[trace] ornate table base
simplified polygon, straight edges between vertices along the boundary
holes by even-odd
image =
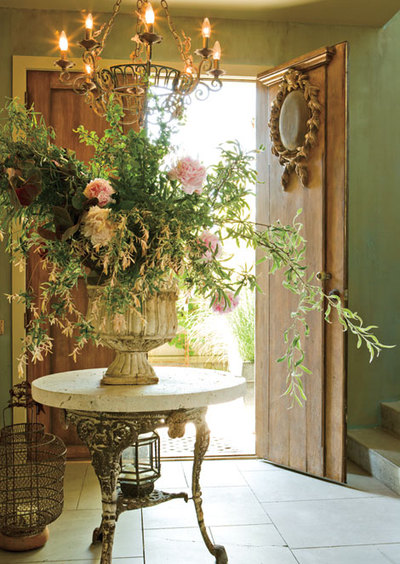
[[[213,544],[206,529],[202,507],[202,493],[200,487],[200,477],[201,465],[209,445],[210,432],[205,419],[207,408],[171,410],[162,412],[114,413],[67,410],[67,421],[75,425],[79,436],[88,447],[92,458],[92,463],[100,484],[102,499],[102,518],[100,527],[93,532],[93,542],[102,541],[101,564],[111,564],[113,543],[116,521],[123,511],[156,505],[175,498],[183,498],[187,502],[189,496],[185,493],[173,494],[157,491],[141,498],[126,498],[118,488],[118,479],[120,471],[120,456],[123,450],[137,441],[139,435],[153,431],[160,427],[168,427],[168,433],[171,438],[184,437],[185,425],[190,422],[194,423],[196,431],[192,477],[192,496],[201,533],[208,550],[215,558],[216,564],[226,564],[228,560],[224,546]]]

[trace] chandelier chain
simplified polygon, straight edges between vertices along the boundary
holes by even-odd
[[[184,63],[188,63],[192,66],[192,58],[190,54],[191,44],[190,38],[183,34],[184,40],[181,39],[173,23],[169,13],[169,9],[168,4],[166,0],[161,0],[160,3],[165,13],[169,29],[175,40],[178,46],[181,57]]]
[[[136,14],[137,18],[136,25],[136,35],[133,39],[136,43],[135,49],[131,55],[131,59],[134,61],[138,60],[141,54],[143,46],[139,40],[139,36],[141,32],[141,28],[143,24],[141,16],[141,13],[143,9],[144,0],[137,0],[137,7]]]
[[[116,17],[119,13],[122,1],[123,0],[116,0],[115,5],[114,3],[112,15],[110,19],[107,24],[103,25],[100,31],[104,31],[100,44],[99,48],[97,50],[97,55],[100,55],[104,48],[106,40],[110,32]]]

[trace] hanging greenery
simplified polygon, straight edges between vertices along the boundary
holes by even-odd
[[[53,342],[47,331],[48,324],[58,326],[65,335],[75,339],[74,357],[89,340],[98,343],[98,337],[90,319],[76,308],[72,294],[80,279],[96,279],[96,284],[104,284],[100,300],[114,317],[117,327],[127,307],[140,310],[143,299],[169,281],[176,280],[182,292],[204,296],[214,311],[225,313],[235,309],[243,287],[259,288],[253,269],[234,270],[224,259],[222,253],[225,238],[264,251],[264,260],[271,262],[270,275],[281,270],[284,274],[283,287],[297,295],[297,304],[283,336],[287,352],[278,361],[287,363],[287,395],[300,402],[305,398],[301,377],[309,372],[304,361],[303,342],[309,333],[307,318],[314,311],[324,311],[327,323],[335,315],[344,328],[357,336],[357,346],[366,345],[372,360],[384,346],[373,333],[375,326],[364,327],[361,316],[344,307],[339,297],[326,295],[320,286],[312,283],[313,277],[304,263],[306,245],[298,216],[287,226],[278,221],[270,225],[260,225],[251,221],[247,201],[257,180],[253,162],[255,153],[244,153],[238,142],[230,142],[221,147],[219,162],[207,170],[198,162],[188,157],[171,163],[171,126],[160,121],[158,134],[154,139],[145,131],[124,130],[121,124],[122,110],[118,105],[110,105],[107,117],[109,125],[102,137],[80,125],[78,131],[81,142],[93,147],[94,155],[87,164],[79,161],[74,153],[55,144],[55,133],[33,109],[27,109],[12,99],[5,109],[5,119],[0,128],[0,208],[2,233],[7,235],[7,249],[15,265],[24,266],[31,252],[37,253],[49,279],[40,285],[39,295],[34,295],[28,280],[27,290],[8,297],[23,303],[29,313],[29,321],[19,366],[21,374],[27,360],[39,361],[52,350]]]

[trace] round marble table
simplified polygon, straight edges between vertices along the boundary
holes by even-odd
[[[196,431],[192,477],[192,496],[201,533],[208,550],[215,557],[217,564],[226,564],[228,560],[224,546],[212,544],[204,522],[200,484],[201,465],[210,442],[210,433],[205,417],[209,405],[231,401],[244,395],[246,385],[244,378],[236,378],[226,373],[219,371],[181,367],[154,367],[160,383],[153,385],[131,386],[115,385],[109,386],[99,385],[106,369],[90,369],[65,372],[42,377],[32,382],[32,397],[39,403],[65,410],[67,423],[74,424],[81,439],[88,447],[92,458],[92,464],[100,483],[102,498],[102,518],[100,527],[93,532],[93,542],[102,541],[101,564],[110,564],[112,560],[112,548],[116,521],[123,511],[154,505],[179,497],[189,500],[186,493],[165,493],[157,490],[146,496],[138,498],[126,498],[118,486],[118,478],[120,471],[120,457],[123,450],[137,441],[138,436],[164,426],[168,428],[168,433],[171,438],[183,437],[187,423],[194,423]]]

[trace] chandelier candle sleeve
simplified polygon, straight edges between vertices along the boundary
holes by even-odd
[[[66,56],[68,49],[68,40],[64,30],[60,32],[59,41],[59,46],[62,60],[66,60]]]
[[[91,13],[89,13],[85,21],[85,39],[88,40],[92,39],[93,27],[93,18]]]
[[[153,34],[154,30],[155,16],[154,11],[150,2],[147,5],[145,13],[145,20],[148,27],[148,32]]]
[[[213,48],[213,57],[214,69],[219,69],[219,65],[221,57],[221,49],[219,41],[216,41]]]
[[[202,25],[203,49],[204,48],[208,49],[208,42],[211,35],[211,27],[210,22],[208,18],[205,18]]]

